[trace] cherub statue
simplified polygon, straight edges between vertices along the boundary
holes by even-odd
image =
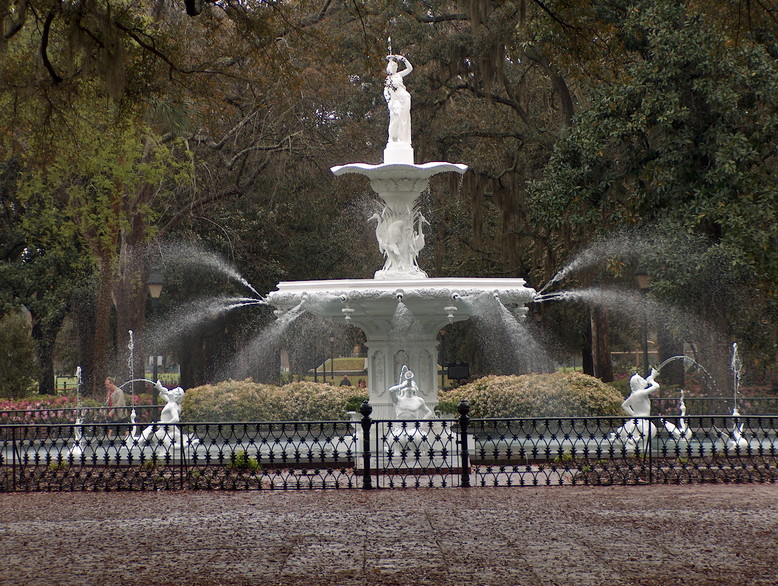
[[[654,380],[658,373],[654,368],[646,379],[635,373],[630,380],[631,393],[622,404],[622,409],[635,419],[628,421],[614,432],[610,434],[608,439],[612,441],[618,439],[633,449],[638,447],[645,449],[650,441],[656,434],[656,426],[649,420],[651,408],[650,395],[661,387]]]
[[[161,413],[159,422],[149,426],[142,432],[139,444],[142,445],[147,444],[151,438],[155,439],[157,444],[163,446],[167,449],[173,445],[181,442],[181,432],[177,425],[172,425],[180,422],[181,410],[181,404],[185,392],[180,386],[173,389],[168,389],[163,386],[160,381],[156,381],[155,388],[161,397],[167,402]]]

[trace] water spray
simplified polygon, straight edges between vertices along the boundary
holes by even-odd
[[[737,402],[740,382],[742,369],[742,361],[739,354],[737,343],[732,343],[732,354],[730,366],[733,373],[733,410],[737,411]]]
[[[131,381],[134,374],[134,333],[132,329],[128,330],[129,335],[128,350],[128,368]],[[131,415],[133,415],[135,410],[134,408],[136,401],[134,387],[134,382],[131,386],[131,400],[132,410]]]

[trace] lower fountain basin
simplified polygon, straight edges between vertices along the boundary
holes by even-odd
[[[492,296],[504,304],[524,304],[532,301],[536,294],[534,290],[525,286],[525,280],[520,278],[467,278],[446,277],[418,279],[353,279],[280,282],[277,290],[268,294],[268,303],[283,312],[303,304],[302,308],[320,316],[334,318],[340,317],[358,323],[363,318],[393,317],[399,302],[403,303],[416,319],[438,317],[443,323],[466,319],[473,315],[473,304],[487,296]]]

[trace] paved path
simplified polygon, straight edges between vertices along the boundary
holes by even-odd
[[[227,492],[73,493],[0,494],[0,584],[195,584],[373,585],[377,584],[492,584],[496,585],[585,584],[778,584],[778,485],[756,485],[431,489],[231,493]]]

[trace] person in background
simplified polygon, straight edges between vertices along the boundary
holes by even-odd
[[[105,380],[105,386],[107,391],[106,404],[109,408],[108,413],[108,420],[115,422],[121,422],[126,416],[125,410],[126,404],[124,393],[119,387],[117,387],[113,378],[109,376]],[[110,427],[107,432],[107,437],[110,439],[113,435],[114,429]]]

